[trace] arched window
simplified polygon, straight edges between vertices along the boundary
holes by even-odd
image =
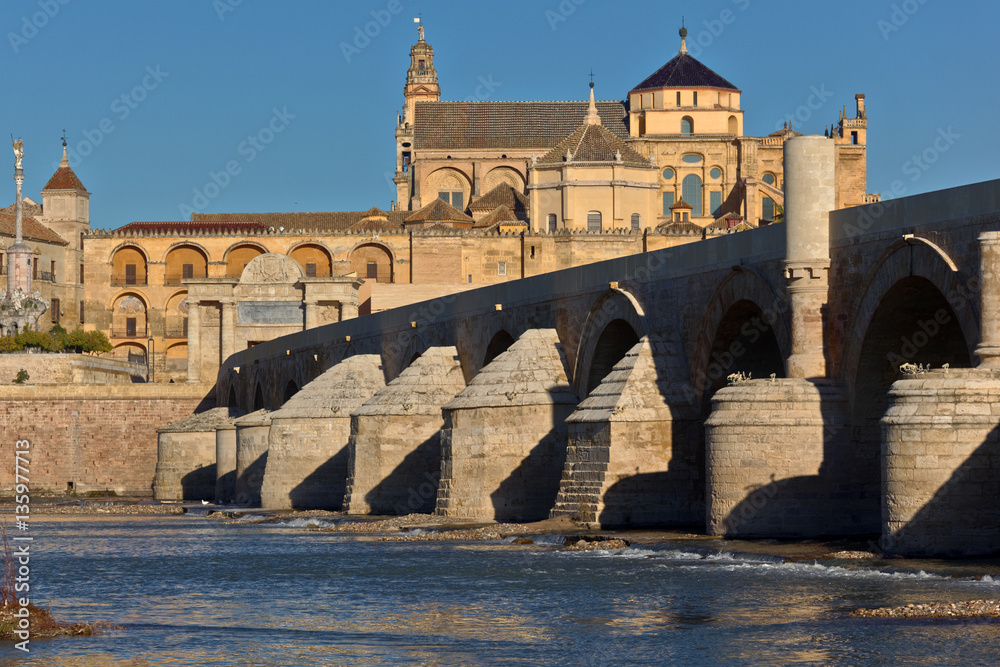
[[[557,231],[557,218],[556,214],[547,214],[547,230],[551,233]]]
[[[738,128],[738,120],[735,115],[731,115],[728,120],[728,130],[730,134],[736,135],[739,133]]]
[[[682,182],[682,199],[692,206],[691,216],[699,216],[703,215],[702,194],[702,180],[697,174],[690,174],[685,176]]]
[[[670,208],[675,202],[675,194],[672,190],[668,192],[662,192],[662,205],[663,203],[662,214],[664,216],[670,216],[671,214]]]
[[[602,228],[602,214],[598,211],[589,211],[587,215],[587,226],[588,232],[600,232]]]
[[[765,195],[762,199],[762,220],[773,221],[774,217],[774,201]]]
[[[693,134],[693,120],[690,116],[686,116],[681,119],[681,135],[689,135]]]
[[[633,213],[631,216],[631,226],[632,230],[637,231],[641,230],[641,217],[639,213]]]
[[[776,179],[774,175],[770,173],[765,173],[762,179],[764,183],[770,185],[775,186],[776,183]]]

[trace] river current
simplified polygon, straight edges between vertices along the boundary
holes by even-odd
[[[37,516],[32,519],[31,595],[48,604],[57,617],[70,621],[107,621],[123,627],[98,636],[30,640],[30,654],[0,645],[0,665],[117,666],[190,665],[658,665],[779,664],[854,665],[927,664],[996,665],[1000,660],[1000,621],[865,619],[847,616],[854,608],[1000,597],[1000,564],[886,567],[886,562],[863,565],[847,561],[795,562],[675,541],[605,552],[556,551],[557,537],[542,537],[529,547],[493,542],[379,542],[371,536],[305,531],[301,519],[282,524],[229,524],[194,516],[119,517]]]

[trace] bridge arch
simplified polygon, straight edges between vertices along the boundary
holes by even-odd
[[[398,370],[393,377],[398,377],[402,372],[416,361],[420,356],[426,352],[429,346],[421,336],[418,334],[410,337],[408,342],[399,359],[399,366]]]
[[[262,385],[260,380],[258,380],[255,387],[253,405],[252,403],[250,412],[255,412],[267,407],[265,401]]]
[[[590,393],[632,346],[649,333],[645,312],[633,295],[621,289],[611,289],[600,296],[591,309],[584,324],[577,352],[572,386],[577,396],[584,397]]]
[[[481,366],[481,368],[487,366],[510,347],[514,344],[515,339],[505,328],[500,328],[492,337],[486,348]]]
[[[790,326],[786,314],[790,306],[787,300],[777,293],[762,275],[750,267],[741,266],[728,273],[710,298],[700,326],[691,361],[691,385],[699,397],[701,406],[707,406],[708,398],[719,388],[725,385],[728,375],[738,372],[749,372],[754,377],[767,377],[771,372],[780,377],[785,377],[787,360],[791,353],[791,339]]]
[[[282,404],[286,403],[299,391],[299,387],[294,379],[290,379],[286,384],[284,390],[282,400]]]
[[[971,366],[974,345],[978,338],[978,303],[953,261],[935,245],[906,239],[894,244],[885,251],[864,281],[847,336],[842,375],[851,395],[851,432],[850,471],[854,482],[862,491],[862,497],[870,499],[869,513],[878,517],[882,472],[879,464],[882,445],[881,420],[888,408],[890,387],[899,376],[899,367],[905,363],[920,363],[940,367],[946,363],[955,368]]]
[[[865,278],[859,291],[862,296],[849,319],[852,328],[847,332],[841,377],[852,390],[856,385],[863,349],[877,311],[897,284],[909,278],[924,278],[953,313],[954,320],[960,328],[971,361],[975,344],[979,339],[979,323],[978,278],[969,276],[958,270],[957,265],[941,248],[925,239],[910,237],[898,241],[884,251]],[[924,293],[928,285],[921,286],[919,282],[909,282],[910,288]],[[912,359],[916,363],[923,363],[918,359]]]

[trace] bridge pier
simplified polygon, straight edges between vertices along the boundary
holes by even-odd
[[[646,337],[635,345],[567,419],[568,437],[566,461],[552,518],[564,516],[600,527],[697,524],[704,520],[705,503],[704,468],[704,446],[696,398],[691,386],[678,380],[684,376],[679,351],[658,337]]]
[[[269,450],[261,488],[261,506],[274,509],[316,509],[339,510],[343,505],[348,469],[348,442],[350,434],[351,413],[386,385],[379,355],[353,355],[329,369],[304,387],[287,401],[283,407],[270,414],[271,420],[268,444]]]
[[[928,373],[918,373],[894,383],[890,391],[890,405],[882,420],[883,516],[881,547],[888,553],[910,556],[968,556],[1000,553],[1000,361],[1000,232],[980,233],[980,341],[975,351],[981,362],[976,369],[938,369]]]
[[[438,515],[483,520],[528,521],[545,519],[554,505],[566,451],[566,417],[575,409],[578,399],[569,386],[565,353],[554,329],[533,329],[525,332],[513,345],[484,368],[461,393],[445,405],[445,425],[441,439],[442,470],[435,511]]]
[[[349,472],[343,508],[350,514],[393,514],[430,513],[434,510],[441,467],[440,436],[443,425],[442,406],[464,389],[465,385],[457,348],[450,346],[429,348],[397,377],[352,413],[349,447]]]
[[[730,537],[809,537],[863,533],[869,530],[873,519],[866,514],[859,487],[851,483],[851,458],[848,396],[843,388],[829,381],[808,381],[800,379],[748,380],[719,390],[713,398],[713,412],[705,423],[708,479],[707,532]]]
[[[946,557],[994,554],[1000,552],[1000,375],[1000,369],[976,369],[937,370],[895,382],[890,391],[890,406],[883,420],[883,522],[881,546],[888,553],[917,557]]]
[[[229,408],[214,408],[205,412],[196,414],[158,430],[157,464],[153,485],[154,497],[158,500],[205,500],[214,498],[217,472],[216,449],[216,428],[224,424],[231,424],[234,419],[244,413],[239,411],[231,412]]]
[[[270,411],[262,409],[244,416],[235,422],[236,432],[236,466],[235,499],[238,504],[259,506],[261,498],[260,494],[268,453],[268,438],[271,422]]]
[[[216,474],[215,497],[216,503],[232,502],[236,494],[237,445],[235,420],[229,420],[228,422],[217,426],[215,435],[216,457]],[[230,407],[231,410],[239,410],[239,414],[244,414],[242,410]]]

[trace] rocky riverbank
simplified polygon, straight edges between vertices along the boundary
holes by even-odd
[[[870,618],[959,618],[1000,617],[1000,600],[976,600],[972,601],[943,603],[909,604],[904,606],[869,609],[855,609],[850,616]]]

